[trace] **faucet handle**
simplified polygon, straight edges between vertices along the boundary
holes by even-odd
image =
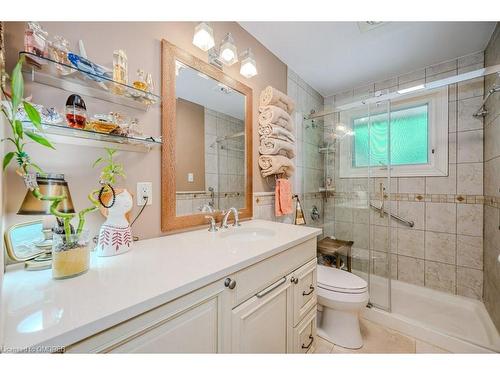
[[[209,220],[209,227],[208,231],[211,232],[216,232],[217,230],[216,224],[214,216],[207,215],[206,214],[205,219]]]
[[[240,224],[239,219],[239,212],[237,208],[234,207],[230,209],[233,213],[234,217],[234,221],[233,225],[234,227],[238,227],[242,225]]]
[[[222,209],[221,212],[222,218],[220,226],[221,229],[225,229],[228,228],[227,222],[229,215],[231,211],[230,210],[226,210]]]

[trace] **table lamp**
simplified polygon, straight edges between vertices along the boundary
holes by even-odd
[[[33,259],[26,261],[25,266],[27,270],[37,270],[51,268],[52,230],[54,220],[51,220],[51,216],[50,207],[53,201],[45,201],[37,199],[30,190],[28,190],[18,212],[19,215],[45,215],[43,219],[43,240],[33,244],[40,249],[43,254],[37,254]],[[37,183],[41,194],[48,196],[56,196],[65,195],[66,199],[60,202],[57,208],[59,212],[66,213],[75,213],[75,212],[68,185],[64,178],[64,174],[47,173],[49,174],[37,174]]]

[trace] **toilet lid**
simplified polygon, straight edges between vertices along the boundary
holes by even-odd
[[[317,282],[319,287],[328,290],[346,293],[362,293],[367,291],[368,284],[365,280],[349,272],[334,268],[321,265],[317,265]]]

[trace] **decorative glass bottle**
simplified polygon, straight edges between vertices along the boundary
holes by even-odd
[[[42,57],[48,57],[47,42],[47,37],[48,33],[42,29],[38,23],[34,22],[28,22],[28,26],[25,32],[24,43],[24,47],[25,51],[36,55]]]
[[[53,41],[49,43],[49,57],[53,60],[59,63],[71,66],[70,62],[68,59],[69,47],[69,43],[63,36],[55,35]],[[61,65],[56,65],[56,67],[61,74],[66,75],[71,73],[72,69],[65,67]]]

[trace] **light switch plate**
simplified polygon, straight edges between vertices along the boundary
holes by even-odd
[[[194,174],[192,173],[188,173],[188,182],[194,182]]]
[[[138,182],[137,185],[137,193],[136,197],[137,205],[142,207],[145,203],[145,197],[147,197],[147,206],[152,205],[152,183],[150,182]]]

